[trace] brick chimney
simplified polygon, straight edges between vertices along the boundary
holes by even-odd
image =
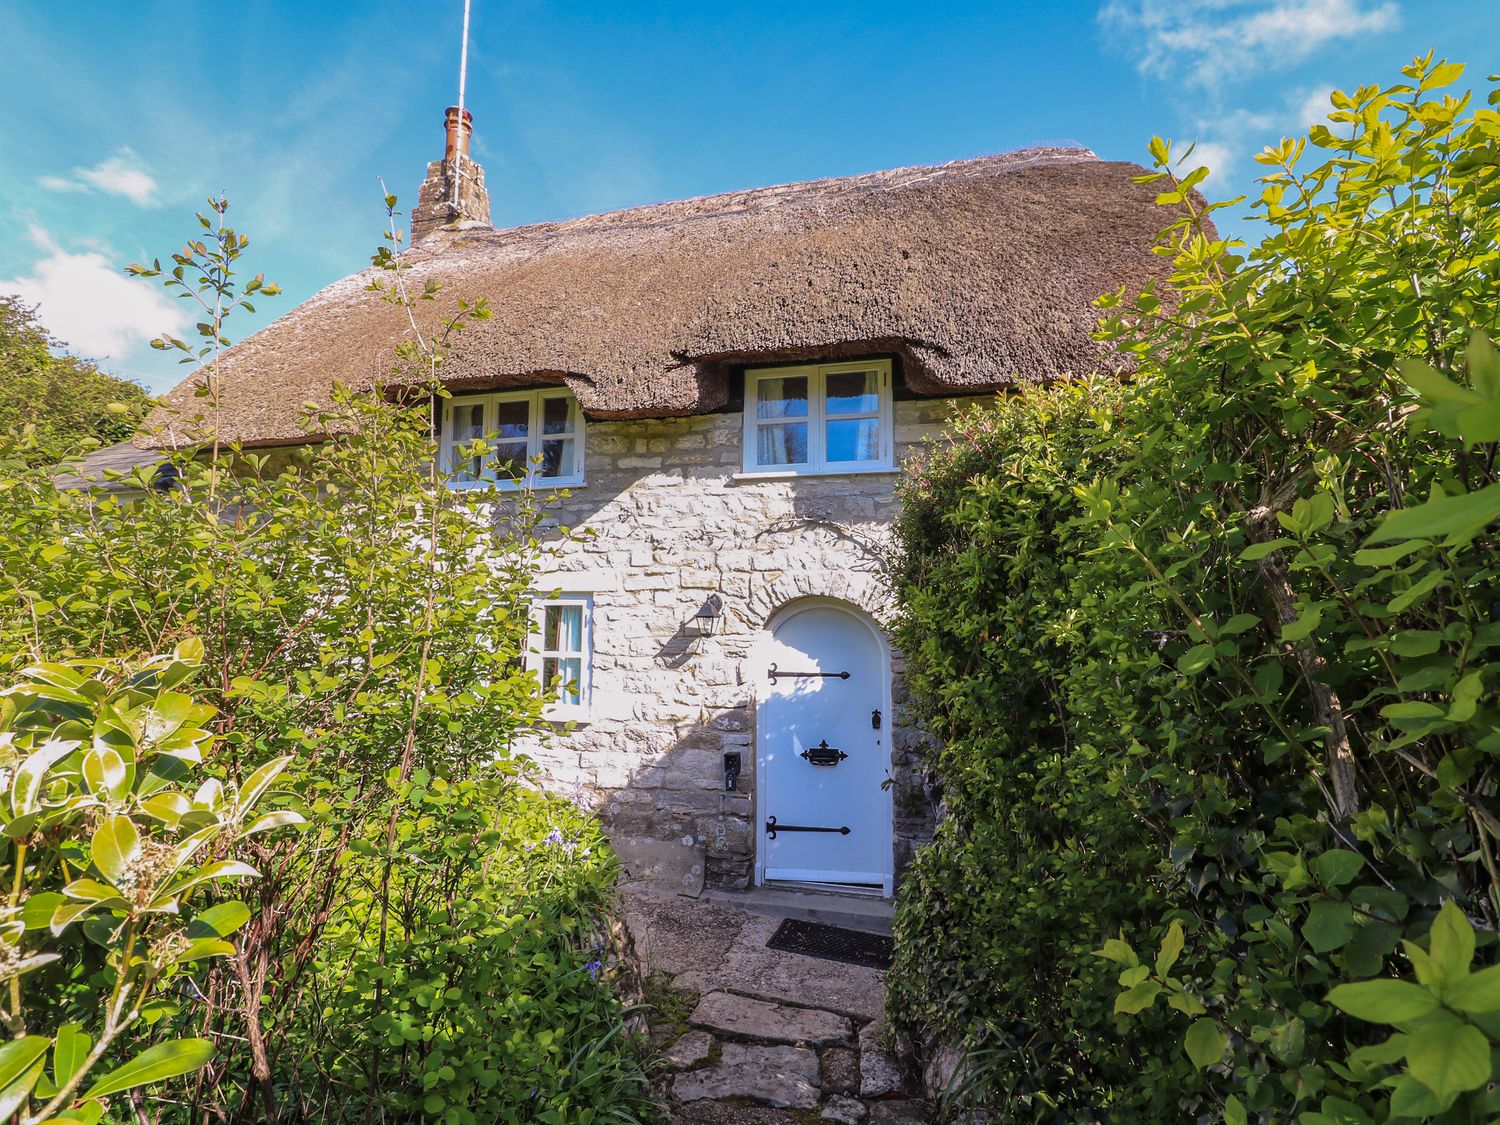
[[[491,227],[490,204],[482,168],[468,157],[472,131],[472,114],[455,106],[447,108],[445,116],[445,152],[442,160],[429,162],[426,177],[411,215],[411,238],[413,245],[439,228],[460,229],[470,226]],[[455,206],[455,176],[458,183]]]

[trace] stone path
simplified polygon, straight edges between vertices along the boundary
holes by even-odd
[[[934,1119],[930,1106],[909,1095],[900,1068],[885,1047],[883,972],[764,948],[780,920],[718,904],[649,891],[629,891],[623,898],[623,913],[637,952],[653,982],[657,1009],[651,1018],[651,1037],[660,1055],[662,1091],[674,1125],[787,1125],[826,1122],[872,1125],[921,1125]]]

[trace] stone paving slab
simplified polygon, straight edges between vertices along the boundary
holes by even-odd
[[[674,1107],[670,1119],[671,1125],[803,1125],[806,1119],[804,1113],[734,1102],[704,1100]]]
[[[700,992],[729,988],[774,1001],[819,1008],[866,1020],[876,1018],[884,1009],[884,974],[879,970],[769,949],[765,945],[781,923],[776,918],[745,914],[743,925],[719,964],[684,976],[683,983]]]
[[[648,973],[663,973],[674,976],[709,965],[720,965],[740,932],[748,915],[744,912],[672,895],[626,891],[619,896],[622,912],[638,954],[644,960]]]
[[[886,1023],[883,1016],[862,1027],[859,1037],[860,1068],[859,1095],[866,1098],[880,1096],[899,1090],[902,1084],[901,1069],[895,1060],[885,1049],[882,1041],[885,1035]]]
[[[707,1059],[714,1043],[712,1036],[702,1031],[689,1031],[676,1040],[671,1046],[664,1051],[662,1057],[674,1070],[685,1070],[695,1066]]]
[[[679,1074],[673,1079],[672,1094],[679,1102],[740,1097],[746,1097],[778,1108],[811,1109],[819,1104],[819,1063],[816,1053],[808,1049],[786,1045],[761,1046],[725,1043],[720,1061],[715,1065]]]
[[[844,1125],[856,1125],[864,1120],[868,1112],[867,1107],[857,1099],[842,1095],[836,1095],[827,1099],[820,1115],[822,1119],[840,1123]]]
[[[830,1012],[767,1002],[724,992],[712,992],[702,997],[689,1019],[690,1024],[721,1034],[784,1043],[798,1043],[818,1046],[842,1042],[850,1038],[853,1027],[848,1019]]]
[[[902,1100],[904,1101],[881,1101],[873,1104],[866,1125],[928,1125],[936,1119],[933,1109],[923,1102]]]

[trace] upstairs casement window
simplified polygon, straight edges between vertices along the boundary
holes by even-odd
[[[889,361],[856,362],[749,370],[746,374],[744,452],[744,473],[750,475],[849,473],[890,470],[894,461],[892,425],[891,366]]]
[[[578,718],[587,714],[591,690],[592,636],[592,599],[586,594],[560,594],[553,597],[539,598],[534,601],[529,664],[540,677],[543,687],[555,689],[555,699],[546,712],[549,718]]]
[[[550,487],[583,484],[584,460],[584,422],[574,395],[564,388],[548,388],[539,390],[456,396],[443,400],[441,455],[456,487],[494,486],[514,487],[521,483]],[[484,442],[484,452],[475,447],[476,442]]]

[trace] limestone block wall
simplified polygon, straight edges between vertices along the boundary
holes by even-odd
[[[892,609],[886,569],[897,473],[738,480],[743,415],[727,413],[685,418],[589,423],[586,436],[585,484],[550,510],[557,524],[588,531],[586,538],[562,545],[540,587],[591,595],[593,606],[592,706],[587,720],[523,747],[541,766],[550,785],[591,798],[627,863],[664,866],[683,882],[742,888],[751,880],[756,842],[753,675],[746,663],[771,616],[801,596],[831,597],[852,604],[884,623]],[[923,733],[908,721],[898,653],[894,652],[891,733],[897,875],[932,829],[933,811],[923,788]],[[954,404],[945,399],[894,403],[897,463],[949,416]],[[724,616],[716,636],[698,638],[691,619],[713,593],[722,599]],[[740,750],[745,765],[735,792],[724,791],[723,753]]]

